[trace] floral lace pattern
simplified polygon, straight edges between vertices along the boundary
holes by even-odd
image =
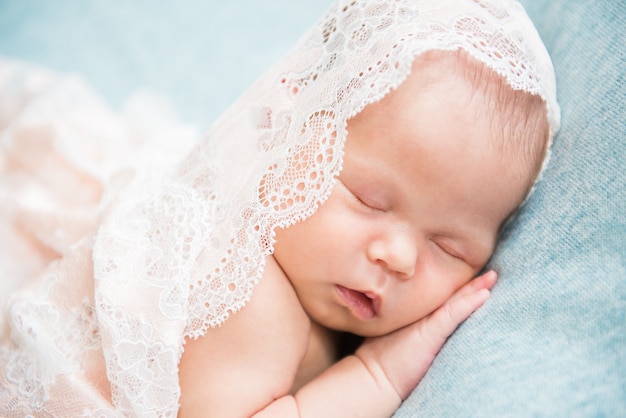
[[[75,304],[63,307],[47,299],[48,293],[38,292],[29,299],[16,299],[7,314],[11,329],[11,345],[0,346],[0,357],[6,382],[2,388],[2,396],[6,398],[5,412],[19,416],[27,411],[35,412],[40,416],[46,416],[46,403],[50,395],[49,387],[61,373],[74,373],[80,370],[86,357],[102,347],[93,302],[84,297]],[[41,277],[41,288],[53,293],[64,285],[57,272],[61,271],[67,260],[52,265],[50,271]]]
[[[185,148],[164,139],[156,142],[151,151],[120,149],[126,163],[107,167],[107,176],[95,176],[103,185],[94,208],[97,230],[87,222],[76,257],[66,243],[57,250],[61,261],[49,268],[56,284],[47,286],[43,279],[35,292],[40,299],[14,298],[2,347],[3,365],[0,392],[3,411],[68,411],[53,400],[72,386],[66,379],[92,383],[81,393],[85,399],[77,404],[81,414],[176,417],[179,393],[177,367],[184,348],[184,338],[195,338],[226,320],[245,305],[262,274],[266,257],[272,252],[275,227],[285,227],[308,217],[326,200],[341,169],[348,119],[398,86],[408,75],[415,57],[429,50],[463,50],[505,78],[512,88],[540,95],[544,99],[552,132],[558,130],[559,116],[552,65],[539,37],[520,5],[510,0],[337,0],[318,24],[309,30],[287,57],[268,70],[211,128],[206,136],[184,157]],[[45,347],[55,347],[61,362],[48,366],[39,340],[46,338]],[[69,289],[77,280],[83,284],[67,300],[59,297],[60,290]],[[89,373],[102,369],[107,373],[104,385]],[[33,351],[22,349],[31,338]],[[179,131],[169,126],[171,136]],[[90,357],[83,351],[98,353]]]

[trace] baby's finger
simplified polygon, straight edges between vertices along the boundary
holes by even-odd
[[[470,287],[459,294],[452,297],[446,303],[436,310],[428,317],[421,321],[421,334],[431,339],[436,346],[441,344],[454,332],[456,328],[474,312],[488,299],[491,291],[487,288],[480,288],[472,292]]]
[[[481,289],[490,289],[494,286],[496,282],[498,277],[497,273],[493,270],[489,270],[489,271],[475,278],[458,290],[450,299],[461,297],[476,292]]]

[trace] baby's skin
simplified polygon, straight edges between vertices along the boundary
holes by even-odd
[[[519,159],[495,146],[493,121],[478,111],[474,85],[456,74],[418,61],[408,79],[397,89],[349,120],[343,168],[327,201],[308,219],[276,233],[275,253],[267,258],[264,274],[248,304],[220,327],[208,331],[202,338],[187,341],[180,365],[181,405],[179,415],[186,417],[383,417],[391,415],[425,375],[439,350],[455,329],[486,301],[498,277],[494,271],[481,272],[494,251],[503,223],[522,203],[537,172]],[[336,333],[345,332],[367,337],[355,353],[337,361]]]

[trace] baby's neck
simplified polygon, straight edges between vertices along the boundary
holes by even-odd
[[[363,341],[363,337],[341,332],[326,328],[315,322],[311,321],[311,329],[307,351],[301,363],[294,382],[291,392],[293,394],[302,386],[339,360],[349,354],[353,354]]]
[[[311,321],[311,328],[308,346],[305,356],[300,364],[291,392],[293,394],[301,387],[321,373],[337,361],[340,349],[340,336],[338,332],[324,327],[315,322]]]

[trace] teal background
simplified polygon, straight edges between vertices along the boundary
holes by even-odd
[[[300,0],[296,1],[282,0],[259,1],[249,0],[183,0],[177,1],[145,0],[112,1],[104,0],[0,0],[0,55],[22,58],[62,72],[79,73],[102,96],[115,106],[119,106],[135,88],[151,88],[170,98],[184,120],[205,128],[267,68],[287,51],[304,31],[320,18],[328,5],[328,1]]]

